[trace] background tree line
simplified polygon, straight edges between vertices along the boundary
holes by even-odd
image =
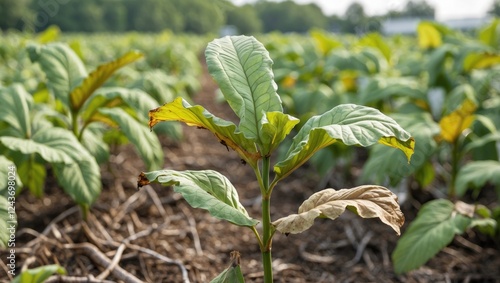
[[[365,12],[362,5],[354,3],[349,7],[343,16],[326,16],[316,4],[298,4],[292,1],[272,2],[261,0],[254,3],[241,6],[234,6],[230,0],[87,0],[0,0],[0,30],[12,29],[40,31],[51,25],[57,25],[61,30],[69,32],[122,32],[127,31],[156,32],[167,29],[171,31],[200,34],[218,32],[223,25],[233,25],[243,34],[277,31],[284,32],[306,32],[312,28],[328,29],[344,33],[360,33],[380,30],[382,21],[388,18],[415,17],[434,19],[435,9],[423,0],[410,0],[401,11],[389,11],[386,15],[370,17]],[[499,16],[500,0],[496,0],[490,12]]]

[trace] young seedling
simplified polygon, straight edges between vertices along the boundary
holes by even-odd
[[[274,176],[271,180],[271,155],[300,120],[284,113],[271,68],[273,62],[264,46],[253,37],[233,36],[214,40],[208,46],[205,54],[209,72],[218,84],[227,101],[240,120],[239,126],[215,116],[200,106],[191,106],[181,97],[149,112],[151,128],[161,121],[181,121],[191,126],[208,129],[225,145],[237,152],[242,160],[252,168],[258,181],[262,198],[260,220],[251,218],[238,199],[237,191],[226,177],[218,172],[210,170],[198,171],[185,171],[163,170],[139,174],[138,187],[154,182],[174,186],[174,190],[182,195],[191,206],[208,210],[212,216],[226,220],[233,224],[251,229],[254,233],[261,250],[265,283],[273,282],[272,260],[271,253],[273,237],[276,231],[287,234],[301,233],[312,226],[316,217],[335,219],[347,209],[364,218],[378,218],[391,227],[399,234],[404,218],[394,194],[386,188],[378,186],[363,186],[340,190],[328,189],[315,193],[299,207],[298,213],[273,221],[270,216],[271,196],[277,184],[306,162],[315,152],[334,143],[340,143],[365,147],[378,143],[401,149],[409,160],[414,150],[414,139],[392,119],[372,108],[350,104],[340,105],[323,114],[309,119],[297,133],[285,157],[273,166]],[[233,258],[233,264],[211,282],[228,282],[226,274],[238,282],[243,282],[237,262]],[[260,221],[263,229],[259,232],[256,227]]]

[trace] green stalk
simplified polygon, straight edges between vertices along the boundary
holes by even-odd
[[[452,164],[450,185],[448,189],[448,196],[451,200],[455,198],[455,190],[456,178],[458,173],[460,157],[460,153],[458,149],[459,148],[458,144],[458,140],[457,140],[452,143],[452,158],[451,162]]]
[[[78,118],[77,112],[73,112],[72,110],[71,114],[72,126],[72,130],[76,138],[77,137],[79,141],[81,137],[80,136],[78,129]]]
[[[271,190],[269,190],[269,179],[270,157],[264,157],[263,159],[262,180],[263,189],[261,190],[265,193],[262,196],[262,220],[263,230],[262,241],[263,245],[261,250],[262,256],[263,265],[264,273],[264,283],[272,283],[273,281],[272,259],[271,250],[273,233],[272,229],[270,211],[270,206]]]

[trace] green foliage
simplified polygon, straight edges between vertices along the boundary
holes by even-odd
[[[278,31],[283,32],[306,32],[313,28],[326,28],[327,23],[327,19],[319,7],[315,4],[300,5],[292,1],[285,1],[277,3],[265,1],[259,1],[255,4],[255,8],[262,22],[264,32]]]
[[[262,196],[262,220],[252,219],[238,200],[237,191],[225,177],[214,171],[183,171],[164,170],[140,174],[138,185],[143,186],[155,182],[174,186],[176,191],[181,193],[191,206],[206,209],[214,216],[234,224],[250,228],[255,234],[262,253],[265,282],[272,282],[271,248],[274,231],[285,233],[299,233],[311,227],[316,217],[322,216],[334,219],[344,212],[346,208],[365,218],[378,217],[398,233],[404,221],[395,195],[386,188],[377,186],[365,186],[344,190],[327,189],[312,196],[299,208],[299,213],[271,222],[270,207],[271,194],[277,183],[303,164],[318,150],[333,142],[347,145],[368,146],[378,142],[384,145],[401,149],[409,160],[414,151],[414,139],[393,120],[372,108],[350,104],[337,106],[324,114],[310,118],[300,129],[289,148],[287,155],[274,166],[274,179],[270,183],[270,159],[273,152],[298,123],[298,119],[283,113],[281,100],[277,93],[272,70],[272,61],[266,48],[253,37],[235,36],[217,39],[209,43],[205,53],[209,72],[218,84],[227,102],[240,119],[239,125],[220,119],[199,106],[192,106],[180,98],[150,111],[150,128],[163,121],[182,121],[188,125],[208,129],[226,146],[235,150],[244,161],[254,170]],[[242,281],[241,273],[237,264],[225,270],[214,282],[227,282],[227,276],[234,276],[237,283]],[[262,232],[258,233],[256,224],[262,222]]]
[[[472,215],[469,215],[469,211],[463,211],[460,206],[444,199],[440,199],[426,203],[419,211],[417,218],[412,222],[399,241],[397,246],[392,255],[394,266],[396,273],[403,273],[421,266],[451,242],[456,234],[461,234],[468,228],[472,221]],[[472,206],[472,214],[475,209]]]
[[[32,0],[0,0],[0,30],[15,29],[23,29],[28,28],[32,24],[34,13],[29,8]]]
[[[226,15],[226,24],[235,26],[240,34],[247,34],[245,35],[255,34],[261,32],[263,28],[262,23],[258,17],[256,10],[252,6],[247,4],[247,5],[233,7],[227,10]]]
[[[43,46],[30,46],[29,50],[32,60],[39,63],[47,78],[47,86],[56,100],[62,101],[64,108],[61,113],[67,115],[67,120],[72,122],[65,126],[72,131],[80,142],[87,128],[92,123],[102,123],[114,127],[119,126],[123,135],[134,144],[148,166],[152,168],[162,164],[164,158],[159,154],[153,154],[151,150],[140,146],[143,142],[148,142],[156,151],[161,147],[156,136],[144,135],[149,130],[139,122],[147,119],[138,114],[152,106],[153,100],[145,93],[139,91],[120,88],[102,87],[117,70],[143,57],[141,53],[133,51],[129,52],[115,60],[101,65],[88,75],[82,62],[70,48],[63,44],[56,43]],[[95,143],[87,142],[83,144],[89,145],[89,150],[93,150],[96,156],[107,155],[104,147],[95,147]],[[87,135],[87,137],[99,138],[97,135]]]
[[[54,264],[55,265],[48,265],[26,270],[14,278],[13,283],[42,283],[52,275],[55,273],[62,275],[66,274],[66,270],[62,267]]]

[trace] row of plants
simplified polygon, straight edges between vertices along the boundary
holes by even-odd
[[[379,145],[370,148],[368,152],[338,144],[327,147],[311,161],[314,168],[326,179],[333,170],[340,170],[345,178],[339,182],[355,179],[358,184],[373,182],[391,187],[403,199],[410,197],[422,199],[422,195],[431,194],[432,201],[425,203],[400,240],[392,256],[396,273],[403,273],[421,266],[451,242],[455,236],[471,229],[487,235],[499,243],[500,231],[497,223],[500,219],[500,161],[499,156],[500,134],[499,104],[500,95],[500,19],[496,19],[473,35],[467,35],[432,22],[420,22],[416,38],[397,36],[388,38],[375,33],[366,35],[360,38],[335,36],[318,30],[310,32],[309,37],[270,35],[262,38],[275,62],[274,68],[281,98],[288,112],[302,120],[327,110],[341,103],[353,103],[375,107],[390,116],[413,135],[416,142],[415,153],[410,163],[399,151]],[[358,157],[367,154],[368,158],[359,176],[352,175],[351,171]],[[497,196],[492,199],[482,195]]]
[[[84,217],[101,192],[102,186],[100,165],[108,163],[113,145],[132,144],[147,168],[151,169],[163,166],[163,155],[158,135],[165,135],[174,140],[181,140],[182,134],[179,123],[167,123],[156,129],[154,134],[149,133],[147,114],[149,110],[176,97],[182,97],[187,100],[200,88],[198,78],[201,72],[198,56],[201,37],[194,41],[180,37],[176,41],[167,33],[157,36],[140,36],[132,34],[126,36],[96,35],[89,36],[78,35],[62,36],[54,26],[33,39],[27,34],[7,34],[0,36],[0,99],[0,165],[5,171],[11,163],[17,167],[16,194],[27,188],[36,197],[43,197],[47,176],[52,173],[59,185],[82,209]],[[7,230],[8,212],[1,210],[0,226],[5,228],[0,235],[0,246],[6,247],[8,239]],[[3,179],[0,184],[0,201],[3,205],[8,200],[7,179]]]

